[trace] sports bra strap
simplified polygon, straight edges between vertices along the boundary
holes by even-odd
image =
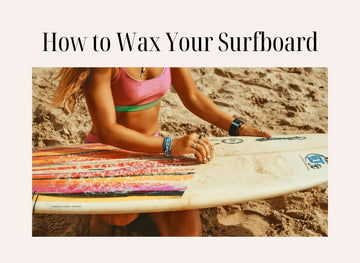
[[[140,111],[145,110],[151,108],[155,106],[161,102],[161,98],[153,102],[147,104],[132,106],[116,106],[115,104],[115,111],[120,112],[129,112]]]

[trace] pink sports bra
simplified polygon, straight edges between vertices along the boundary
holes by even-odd
[[[111,86],[115,107],[115,111],[138,111],[147,109],[155,106],[160,103],[161,99],[166,93],[169,89],[171,84],[171,77],[170,68],[164,68],[162,72],[156,77],[151,79],[145,80],[138,80],[132,77],[128,74],[124,68],[119,68],[119,73],[115,80],[112,81]]]

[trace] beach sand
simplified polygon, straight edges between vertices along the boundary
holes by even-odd
[[[191,72],[200,91],[210,98],[225,112],[244,121],[248,125],[269,131],[272,135],[310,133],[328,133],[328,68],[192,68]],[[328,236],[328,185],[324,184],[313,188],[273,198],[200,210],[204,236]],[[91,127],[91,120],[88,114],[85,101],[77,105],[74,115],[49,106],[57,81],[51,80],[59,69],[53,68],[33,68],[32,84],[33,88],[32,95],[33,105],[32,146],[37,147],[77,143],[82,143]],[[178,137],[193,132],[204,134],[208,136],[227,136],[227,132],[219,129],[203,121],[188,111],[182,104],[175,91],[171,89],[163,98],[159,118],[161,131],[160,135]],[[35,214],[32,218],[32,236],[88,236],[90,215]],[[117,227],[113,230],[116,236],[157,236],[157,230],[145,213],[127,227]]]

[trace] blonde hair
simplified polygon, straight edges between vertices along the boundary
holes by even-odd
[[[54,80],[61,79],[56,90],[55,90],[52,102],[52,105],[56,107],[60,107],[63,105],[65,109],[68,108],[72,114],[77,103],[84,95],[82,90],[82,86],[90,73],[91,68],[61,68]]]

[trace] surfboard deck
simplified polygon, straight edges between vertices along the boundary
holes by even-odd
[[[192,156],[166,157],[161,154],[136,153],[101,144],[83,144],[32,149],[32,200],[34,213],[93,214],[134,213],[155,212],[205,208],[273,197],[309,188],[327,182],[328,149],[327,134],[301,134],[299,135],[275,136],[271,139],[255,137],[216,137],[208,138],[215,143],[215,152],[213,160],[206,164],[201,164]]]

